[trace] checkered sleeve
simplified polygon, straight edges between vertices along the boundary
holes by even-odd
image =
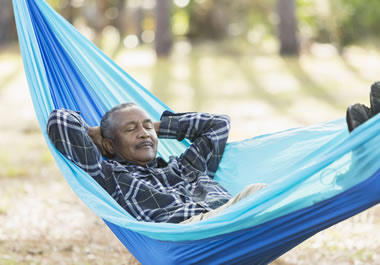
[[[54,110],[50,115],[47,124],[47,132],[50,139],[54,145],[63,155],[85,171],[99,183],[104,185],[104,177],[102,173],[102,157],[100,152],[88,134],[88,126],[79,113],[70,110],[60,109],[58,110]]]
[[[189,165],[189,170],[188,174],[193,174],[194,168],[203,172],[212,177],[213,177],[217,169],[225,148],[228,138],[230,126],[230,120],[228,116],[224,115],[214,115],[206,113],[193,112],[191,113],[183,113],[175,114],[167,111],[162,114],[159,132],[159,138],[176,139],[180,141],[186,138],[192,142],[191,146],[182,154],[181,159],[184,162],[185,166]]]

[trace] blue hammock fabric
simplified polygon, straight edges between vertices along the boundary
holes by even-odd
[[[32,99],[40,127],[50,149],[68,183],[84,203],[96,214],[101,217],[120,240],[142,264],[267,264],[314,234],[336,223],[362,211],[380,202],[380,116],[378,115],[349,135],[343,119],[307,127],[288,130],[228,144],[215,179],[235,195],[250,183],[264,182],[269,184],[267,188],[236,204],[218,216],[196,223],[186,225],[138,222],[123,209],[88,175],[57,152],[48,139],[45,128],[48,115],[53,109],[64,108],[80,111],[85,120],[91,125],[98,124],[102,115],[110,108],[122,102],[132,101],[142,106],[156,121],[164,110],[169,108],[126,73],[52,9],[42,0],[13,0],[13,4],[23,61]],[[189,143],[166,140],[159,143],[159,155],[166,159],[169,155],[180,154]]]

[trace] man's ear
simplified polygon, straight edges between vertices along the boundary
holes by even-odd
[[[112,140],[108,139],[103,139],[103,147],[106,151],[109,154],[113,156],[115,155],[115,151],[113,147]]]

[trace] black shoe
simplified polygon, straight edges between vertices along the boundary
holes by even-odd
[[[371,87],[370,98],[370,102],[371,106],[372,116],[374,116],[378,113],[380,112],[380,82],[375,82]]]
[[[362,124],[373,116],[372,114],[372,110],[364,105],[362,104],[356,104],[349,106],[347,109],[346,115],[346,119],[348,127],[349,132],[350,132],[360,125]]]

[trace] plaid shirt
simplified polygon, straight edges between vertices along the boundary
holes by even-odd
[[[85,171],[92,177],[130,214],[139,221],[179,223],[191,217],[217,208],[227,202],[232,197],[225,189],[212,179],[218,167],[227,141],[229,130],[229,118],[225,116],[220,116],[203,113],[192,113],[174,114],[167,111],[162,115],[158,138],[163,138],[180,140],[187,138],[193,143],[179,157],[171,156],[168,162],[158,157],[145,166],[140,166],[131,162],[117,158],[108,160],[103,160],[100,152],[88,134],[88,126],[79,114],[73,111],[61,109],[52,111],[47,124],[47,132],[55,147],[66,157]]]

